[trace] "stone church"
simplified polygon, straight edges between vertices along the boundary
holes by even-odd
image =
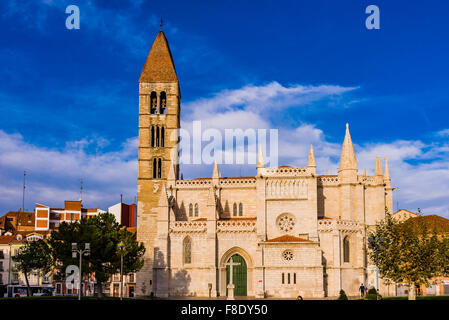
[[[294,298],[301,294],[303,298],[337,296],[341,288],[349,295],[357,295],[360,283],[377,286],[370,271],[366,245],[367,230],[384,217],[386,208],[392,213],[392,193],[387,158],[383,170],[379,156],[375,161],[375,176],[369,176],[359,172],[348,125],[343,142],[338,175],[317,175],[313,147],[309,152],[307,165],[303,167],[265,167],[262,151],[258,151],[257,176],[243,177],[222,177],[216,163],[211,170],[211,176],[189,180],[179,179],[179,166],[173,164],[179,155],[177,141],[168,138],[180,128],[181,97],[179,83],[169,46],[164,33],[160,31],[153,43],[139,79],[138,221],[137,238],[146,246],[145,265],[137,275],[137,296],[175,296],[222,297],[227,295],[231,269],[227,264],[232,260],[236,264],[232,269],[235,296]]]

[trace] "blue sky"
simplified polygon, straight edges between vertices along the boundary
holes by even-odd
[[[336,172],[345,123],[349,122],[361,171],[364,167],[372,175],[376,155],[389,157],[393,185],[398,187],[399,207],[415,211],[419,206],[426,213],[436,213],[449,217],[449,110],[449,63],[446,55],[449,50],[447,14],[449,7],[444,1],[409,2],[405,1],[169,1],[121,1],[117,0],[75,1],[39,0],[22,2],[5,0],[0,3],[0,113],[0,211],[15,210],[21,206],[23,169],[28,171],[28,185],[25,208],[32,209],[36,201],[59,207],[65,199],[79,198],[79,180],[83,178],[85,205],[104,208],[118,201],[121,192],[129,203],[136,195],[138,78],[152,43],[159,29],[159,18],[164,18],[164,31],[170,44],[182,91],[182,121],[186,127],[194,120],[202,120],[221,128],[236,126],[279,129],[280,164],[305,165],[309,143],[314,143],[319,173]],[[65,7],[70,4],[78,5],[81,13],[80,31],[65,29]],[[370,4],[379,5],[381,30],[367,30],[365,8]],[[212,167],[183,167],[185,178],[211,174]],[[254,167],[222,167],[223,175],[254,174]],[[206,111],[200,108],[204,103],[210,107]]]

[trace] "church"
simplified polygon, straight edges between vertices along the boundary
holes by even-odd
[[[308,155],[308,163],[303,167],[280,166],[267,168],[264,164],[264,155],[259,150],[256,176],[222,177],[217,164],[211,169],[211,176],[188,180],[180,179],[177,158],[179,154],[177,141],[168,138],[180,129],[181,98],[179,82],[170,49],[164,33],[160,30],[151,48],[139,79],[139,124],[137,237],[146,247],[145,264],[137,275],[136,296],[177,297],[181,296],[212,297],[226,297],[229,293],[228,287],[232,278],[234,296],[286,298],[320,298],[337,296],[342,288],[349,295],[357,295],[360,284],[377,286],[367,255],[367,232],[379,220],[384,218],[386,210],[392,212],[392,191],[387,158],[383,170],[380,158],[374,159],[375,171],[374,177],[359,171],[348,124],[344,136],[338,173],[334,175],[318,175],[312,145]],[[380,290],[382,294],[385,286],[381,285]]]

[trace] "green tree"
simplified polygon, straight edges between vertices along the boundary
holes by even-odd
[[[111,276],[120,271],[120,251],[118,245],[122,239],[127,247],[124,250],[124,273],[138,272],[143,266],[143,256],[145,249],[142,243],[138,243],[134,234],[123,228],[115,221],[114,215],[107,213],[102,213],[91,218],[83,218],[78,222],[66,223],[64,222],[60,224],[58,230],[52,233],[49,243],[53,251],[54,258],[58,261],[57,266],[59,276],[62,277],[68,265],[79,265],[79,258],[72,258],[71,243],[77,243],[82,246],[85,243],[90,243],[91,251],[89,257],[83,257],[82,273],[87,274],[94,273],[97,284],[98,292],[102,295],[103,284],[108,281]]]
[[[46,242],[41,240],[27,242],[23,247],[21,247],[16,255],[12,257],[12,258],[15,263],[16,269],[24,274],[25,279],[27,288],[27,296],[31,296],[31,292],[29,282],[29,274],[34,271],[38,271],[42,275],[46,275],[52,270],[53,262],[50,249]]]
[[[447,261],[443,253],[447,254],[448,241],[443,234],[437,234],[436,230],[431,231],[428,225],[422,217],[409,219],[404,222],[396,221],[387,211],[385,219],[376,224],[375,229],[370,235],[369,258],[376,264],[379,269],[380,275],[388,284],[392,282],[405,284],[409,289],[409,300],[416,300],[416,285],[428,285],[432,278],[443,274],[445,267],[447,270]]]

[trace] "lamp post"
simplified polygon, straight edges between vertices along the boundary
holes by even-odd
[[[124,299],[123,298],[123,258],[124,248],[125,250],[126,246],[123,240],[122,239],[118,245],[118,246],[121,252],[121,259],[120,276],[120,300]]]
[[[373,235],[370,235],[368,239],[368,247],[373,250],[374,250],[375,256],[376,275],[376,300],[379,300],[379,277],[378,256],[378,251],[384,249],[384,241],[382,237],[377,237]],[[377,243],[378,241],[378,245],[377,247]]]
[[[86,257],[90,255],[90,243],[85,243],[84,246],[84,250],[80,248],[78,248],[78,244],[76,243],[72,243],[72,258],[76,258],[78,253],[79,255],[79,273],[78,292],[78,300],[81,300],[81,292],[82,272],[82,256],[85,255]]]

